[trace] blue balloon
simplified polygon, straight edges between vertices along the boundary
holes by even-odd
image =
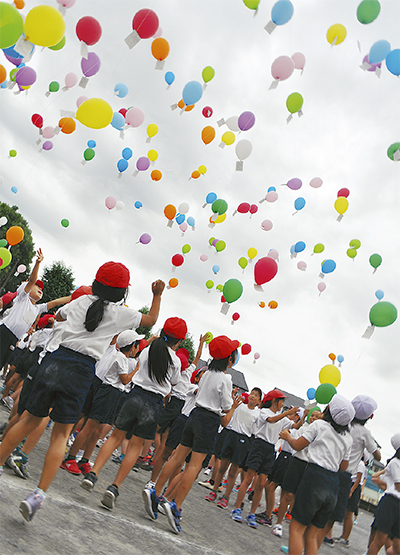
[[[14,187],[11,187],[11,191],[15,194],[18,192],[18,188],[16,186],[12,186]]]
[[[232,367],[236,367],[236,366],[238,363],[240,359],[240,353],[238,349],[235,351],[234,352],[236,356],[235,361],[235,362]]]
[[[92,149],[96,147],[96,142],[94,140],[89,140],[87,143],[87,145],[89,148],[93,148]]]
[[[309,400],[313,400],[315,397],[315,392],[316,392],[315,388],[309,388],[307,391],[307,397]]]
[[[185,220],[185,215],[183,214],[178,213],[175,218],[178,225],[182,224]]]
[[[213,264],[212,271],[215,273],[213,274],[217,274],[220,270],[220,266],[216,264],[214,266]]]
[[[114,112],[113,117],[111,122],[111,126],[112,126],[118,130],[122,130],[125,124],[125,119],[123,115],[119,112]]]
[[[276,188],[273,186],[272,186],[268,188],[267,192],[276,191]]]
[[[389,53],[386,57],[386,64],[388,71],[392,73],[393,75],[398,76],[400,75],[400,49],[396,49],[389,52]]]
[[[125,147],[122,152],[122,156],[125,160],[129,160],[132,157],[133,153],[132,149],[129,148],[129,147]]]
[[[0,84],[0,86],[2,89],[6,89],[8,85],[8,81],[6,80]]]
[[[114,91],[118,97],[123,98],[127,95],[129,91],[128,86],[124,83],[117,83],[114,88]]]
[[[344,357],[342,355],[339,355],[338,354],[337,359],[340,364],[344,361]]]
[[[381,290],[377,290],[375,293],[375,295],[378,300],[382,300],[384,296],[384,292]]]
[[[182,93],[182,99],[186,106],[190,106],[194,104],[200,100],[203,94],[203,87],[201,83],[197,81],[189,81],[184,87]]]
[[[376,64],[383,61],[390,52],[391,50],[391,46],[389,42],[385,40],[376,41],[372,46],[368,55],[368,60],[370,64]]]
[[[195,218],[191,216],[189,216],[186,221],[189,226],[194,227],[195,225]]]
[[[295,209],[298,211],[304,208],[304,207],[306,203],[305,199],[302,197],[300,197],[295,200],[294,205]]]
[[[122,158],[117,163],[117,167],[120,173],[124,172],[127,169],[129,165],[126,159]]]
[[[294,12],[294,8],[292,3],[288,0],[278,0],[271,10],[271,18],[273,22],[277,25],[283,25],[287,23],[292,17]]]
[[[294,251],[297,253],[299,253],[305,250],[306,246],[305,242],[301,241],[298,241],[294,246]]]
[[[292,245],[290,248],[290,253],[292,256],[295,252],[295,245]]]
[[[164,77],[167,84],[170,85],[174,82],[175,78],[175,76],[173,72],[169,71],[167,73],[166,71],[165,77]]]
[[[208,204],[212,204],[217,198],[217,197],[216,193],[212,192],[209,192],[206,197],[206,201]]]
[[[141,201],[135,201],[134,206],[136,209],[140,209],[143,205]]]
[[[333,260],[329,259],[328,259],[323,262],[321,269],[324,274],[330,273],[334,271],[336,267],[336,264]]]

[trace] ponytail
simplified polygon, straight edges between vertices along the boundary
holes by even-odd
[[[149,378],[161,385],[166,383],[166,378],[169,366],[172,364],[172,359],[167,347],[170,347],[177,344],[178,340],[169,336],[162,330],[160,337],[151,342],[149,349],[148,362],[148,368]]]
[[[386,464],[388,465],[392,460],[396,458],[399,459],[400,459],[400,448],[398,448],[393,456],[389,459],[388,459]]]
[[[127,288],[117,288],[104,285],[94,280],[92,286],[92,291],[94,295],[98,297],[89,307],[86,313],[86,317],[84,323],[86,330],[90,332],[94,331],[98,326],[103,318],[105,306],[110,302],[118,302],[124,299],[127,292]]]

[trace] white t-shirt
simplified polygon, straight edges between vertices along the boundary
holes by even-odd
[[[308,429],[310,425],[309,423],[305,421],[302,426],[298,429],[292,429],[291,431],[291,435],[296,439],[303,435],[303,432]],[[293,456],[303,461],[308,462],[308,447],[307,447],[300,451],[298,451],[294,450]]]
[[[29,344],[29,350],[33,352],[37,347],[40,347],[45,348],[52,334],[52,328],[44,328],[33,333]]]
[[[192,364],[186,369],[180,373],[181,378],[177,385],[172,387],[171,396],[177,397],[178,399],[185,400],[186,396],[192,385],[190,380],[193,372],[196,368],[194,364]]]
[[[122,353],[115,348],[113,355],[109,365],[102,379],[104,384],[110,385],[117,389],[121,391],[125,391],[125,385],[121,381],[119,376],[123,374],[129,374],[128,358]]]
[[[227,428],[232,430],[238,433],[243,434],[249,437],[252,435],[253,425],[259,415],[260,409],[256,407],[252,409],[249,409],[248,405],[243,403],[236,408],[231,419]]]
[[[269,408],[261,409],[255,423],[255,437],[260,438],[272,444],[276,444],[279,438],[279,433],[284,429],[291,428],[293,424],[293,421],[286,417],[284,417],[277,422],[273,423],[268,422],[268,418],[277,416],[280,413],[275,413]]]
[[[198,384],[191,384],[191,388],[187,393],[187,394],[184,406],[182,407],[181,414],[182,414],[188,417],[193,409],[195,408],[196,402],[196,393],[198,388]]]
[[[363,483],[365,472],[365,466],[363,461],[360,461],[355,473],[353,474],[352,474],[351,478],[353,483],[356,481],[357,477],[358,474],[362,474],[360,481],[360,485],[364,484]]]
[[[203,375],[200,381],[196,401],[196,406],[200,407],[215,413],[221,416],[228,412],[232,405],[232,380],[230,375],[220,371],[208,369]]]
[[[352,474],[355,473],[364,451],[366,448],[371,454],[377,450],[377,446],[375,441],[372,436],[371,432],[364,426],[360,424],[356,423],[350,426],[350,434],[353,439],[353,443],[349,461],[348,472]]]
[[[55,320],[54,324],[50,331],[51,331],[48,341],[44,349],[40,354],[38,359],[38,363],[40,364],[45,355],[54,351],[58,349],[59,345],[66,322],[60,321]],[[58,310],[56,314],[58,314]]]
[[[28,347],[30,339],[30,337],[26,332],[19,340],[16,346],[21,350],[23,350]]]
[[[400,499],[400,493],[396,488],[395,484],[400,484],[400,459],[394,458],[389,463],[385,470],[384,479],[387,484],[386,494],[390,494]]]
[[[17,290],[17,295],[13,301],[13,306],[8,315],[4,318],[2,323],[19,339],[26,333],[35,321],[37,316],[47,311],[47,303],[35,304],[31,303],[30,295],[25,291],[26,283],[22,283]]]
[[[111,365],[113,360],[114,360],[114,356],[116,352],[116,348],[114,343],[114,345],[109,345],[101,359],[96,363],[95,368],[95,374],[100,380],[104,381],[104,376]]]
[[[284,451],[288,453],[293,454],[295,451],[290,445],[287,441],[282,441],[281,447],[281,451]]]
[[[176,385],[180,379],[180,375],[181,361],[170,347],[167,347],[172,361],[168,368],[165,383],[161,384],[149,377],[148,358],[150,346],[147,346],[141,353],[139,357],[139,368],[132,380],[135,386],[139,386],[148,391],[160,394],[164,397],[170,393],[172,385]]]
[[[98,298],[93,295],[84,295],[66,305],[60,309],[61,316],[67,320],[64,328],[60,345],[86,355],[90,356],[96,360],[100,360],[107,348],[112,338],[123,331],[129,329],[136,329],[140,324],[142,316],[140,312],[112,302],[105,304],[103,317],[97,328],[91,332],[87,331],[84,324],[88,307]]]
[[[351,453],[352,439],[349,433],[341,434],[336,432],[330,423],[320,419],[313,422],[301,435],[310,443],[308,447],[308,459],[310,463],[314,463],[328,470],[335,472],[339,470],[340,465],[343,460],[348,461]]]

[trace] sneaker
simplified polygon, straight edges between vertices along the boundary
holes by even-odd
[[[210,480],[206,481],[199,481],[198,484],[202,486],[207,488],[208,489],[213,490],[214,484],[210,483]]]
[[[342,537],[338,538],[334,538],[333,540],[336,544],[346,546],[344,547],[349,547],[349,541]]]
[[[27,467],[28,467],[28,465],[27,461],[23,463],[22,457],[17,460],[15,460],[15,468],[13,468],[15,474],[20,477],[24,479],[29,479],[30,477]]]
[[[172,502],[164,504],[164,509],[170,525],[172,529],[175,533],[179,533],[181,530],[180,522],[182,511],[177,509],[176,504],[173,500]]]
[[[225,498],[223,497],[218,501],[217,506],[222,509],[227,509],[229,504],[228,500]]]
[[[232,491],[234,492],[232,493],[237,493],[239,491],[241,484],[237,484],[239,485],[235,485],[235,486]]]
[[[267,526],[272,526],[273,522],[272,517],[269,517],[265,516],[264,518],[260,518],[256,519],[256,523],[257,522],[262,525]]]
[[[264,512],[256,513],[255,514],[256,522],[260,524],[264,523],[267,517],[265,510]]]
[[[114,455],[111,460],[115,463],[120,465],[123,459],[123,455],[117,454],[118,455]]]
[[[212,472],[212,468],[208,467],[204,470],[204,474],[206,475],[210,475]]]
[[[11,411],[13,407],[14,403],[14,401],[10,396],[6,396],[8,397],[2,399],[3,403],[6,407],[8,409]]]
[[[210,502],[214,502],[216,500],[217,496],[217,492],[213,491],[212,491],[205,497],[205,501],[206,500]]]
[[[111,510],[114,508],[116,500],[119,495],[118,485],[113,484],[109,486],[105,492],[101,501],[102,505]]]
[[[146,463],[146,458],[144,457],[138,457],[138,458],[132,469],[133,471],[138,472],[138,471],[141,467],[141,466],[145,461]]]
[[[98,479],[96,475],[93,471],[90,471],[85,477],[83,481],[81,482],[80,486],[84,489],[88,491],[91,491],[94,487]]]
[[[287,554],[289,551],[289,550],[288,546],[283,546],[283,544],[280,548],[280,552],[281,550],[282,552]]]
[[[16,460],[17,456],[18,456],[16,451],[14,451],[8,456],[4,463],[4,465],[5,467],[10,469],[13,470],[16,468]]]
[[[273,509],[272,514],[277,515],[279,510],[279,507],[277,507]]]
[[[355,519],[353,523],[355,525],[359,524],[358,523],[357,519]]]
[[[23,517],[27,522],[31,521],[35,514],[37,510],[41,508],[44,502],[46,495],[42,492],[37,489],[29,495],[26,499],[20,503],[19,510]]]
[[[162,495],[160,495],[158,499],[159,499],[159,502],[157,507],[157,511],[161,514],[165,516],[166,514],[164,506],[169,501]]]
[[[91,464],[88,462],[83,463],[79,462],[77,465],[82,474],[86,476],[91,470]]]
[[[145,488],[146,489],[150,489],[155,488],[155,482],[154,482],[150,480],[150,481],[146,483]]]
[[[258,526],[256,521],[255,516],[254,514],[249,514],[248,516],[247,514],[246,520],[247,524],[252,528],[257,528],[257,526]]]
[[[278,524],[277,524],[273,527],[272,532],[272,534],[278,537],[282,537],[282,525]]]
[[[140,465],[140,469],[147,471],[152,471],[154,466],[154,461],[148,460],[145,461],[145,462]]]
[[[70,473],[74,475],[78,475],[82,474],[82,472],[78,466],[78,465],[75,459],[70,459],[72,460],[64,460],[60,466],[61,468],[66,470]]]
[[[292,517],[291,513],[289,512],[288,511],[285,515],[285,520],[287,521],[291,521]]]
[[[142,498],[144,502],[145,506],[145,510],[152,520],[156,520],[158,516],[158,509],[159,499],[156,494],[154,487],[147,488],[146,486],[142,492]]]
[[[243,521],[241,513],[241,509],[237,508],[236,508],[231,511],[231,518],[235,521],[240,523],[244,522]]]
[[[323,540],[323,544],[324,543],[330,546],[331,547],[333,547],[335,542],[332,538],[329,538],[325,536]]]

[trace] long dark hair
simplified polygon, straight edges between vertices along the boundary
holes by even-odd
[[[148,362],[148,373],[151,380],[155,380],[158,384],[162,385],[167,382],[166,378],[169,366],[172,364],[172,359],[167,347],[175,346],[179,340],[168,335],[162,330],[160,337],[151,342],[149,349]]]
[[[389,459],[387,461],[386,465],[388,465],[392,460],[396,458],[399,459],[400,459],[400,448],[398,448],[393,456]]]
[[[333,419],[328,406],[324,410],[323,414],[323,418],[322,419],[329,423],[334,429],[338,434],[343,435],[347,432],[349,431],[349,429],[348,425],[343,426],[336,423]]]
[[[355,418],[354,418],[351,423],[352,427],[355,424],[359,424],[363,426],[365,425],[365,423],[370,419],[368,418],[363,420]]]
[[[87,331],[92,332],[97,328],[103,318],[105,305],[109,302],[118,302],[124,300],[127,294],[127,288],[117,288],[104,285],[94,280],[92,284],[92,294],[98,297],[88,308],[84,324]]]
[[[212,359],[212,360],[208,367],[209,370],[219,371],[222,372],[226,370],[230,362],[235,362],[236,356],[236,350],[235,350],[227,357],[223,359]]]

